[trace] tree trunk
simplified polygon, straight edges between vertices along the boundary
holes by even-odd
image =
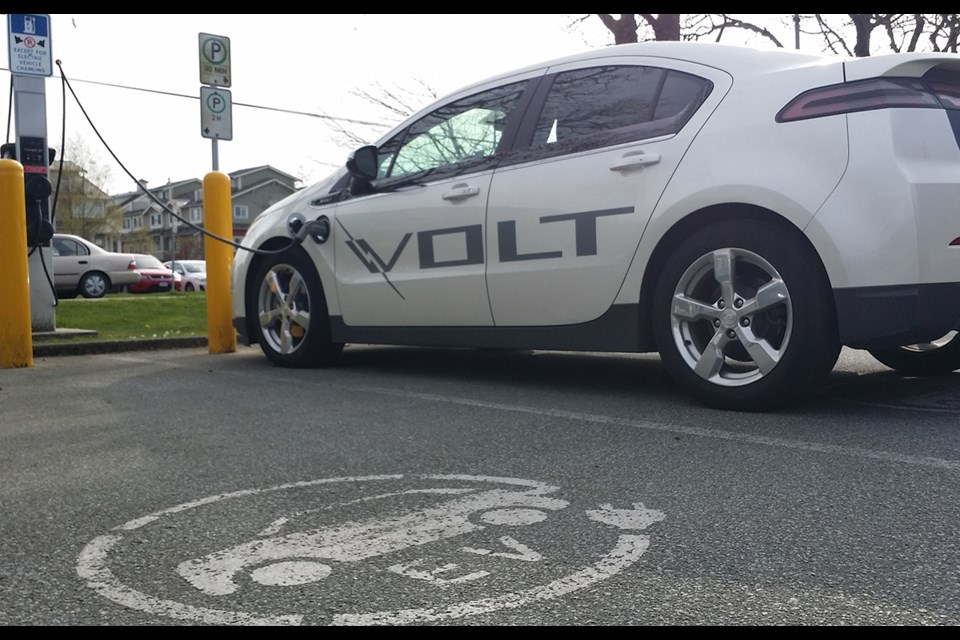
[[[634,43],[638,42],[637,27],[636,18],[634,14],[621,14],[619,19],[614,18],[609,14],[597,14],[603,23],[613,35],[615,44],[619,44]]]

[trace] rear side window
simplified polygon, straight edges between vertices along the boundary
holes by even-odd
[[[67,256],[81,256],[86,255],[89,253],[86,248],[75,241],[67,238],[54,238],[53,243],[54,255],[62,257]]]
[[[710,81],[693,75],[661,68],[637,66],[605,66],[560,73],[556,76],[547,94],[531,140],[529,154],[546,157],[604,147],[678,132],[708,96],[713,86]]]

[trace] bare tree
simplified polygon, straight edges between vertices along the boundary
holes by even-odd
[[[711,37],[719,41],[728,30],[743,30],[769,40],[778,47],[783,46],[775,35],[766,28],[728,14],[622,14],[617,18],[610,14],[596,14],[613,36],[615,44],[633,43],[642,40],[668,41],[695,40]]]
[[[929,34],[928,38],[932,50],[938,52],[945,52],[958,53],[958,40],[960,40],[960,14],[933,14],[926,17],[926,22],[929,26]]]
[[[885,49],[895,53],[919,51],[925,49],[936,52],[957,52],[958,38],[960,34],[960,16],[956,14],[814,14],[808,17],[814,26],[804,32],[822,37],[826,51],[838,54],[865,57]],[[872,36],[879,27],[885,36],[882,45],[875,41]]]
[[[420,78],[415,80],[416,86],[410,89],[396,85],[387,86],[377,83],[372,88],[351,90],[350,95],[360,99],[377,111],[379,115],[371,119],[369,124],[359,125],[354,121],[347,122],[329,116],[323,120],[334,134],[334,141],[339,145],[351,150],[357,147],[371,143],[392,127],[439,97],[436,91]]]

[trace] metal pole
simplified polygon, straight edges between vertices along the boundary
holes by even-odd
[[[218,145],[218,139],[212,139],[212,171],[219,171]]]

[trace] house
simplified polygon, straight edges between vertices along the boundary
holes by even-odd
[[[151,188],[142,180],[141,185],[152,195],[148,196],[141,190],[113,196],[113,203],[123,211],[122,229],[120,234],[122,251],[149,253],[164,261],[175,259],[205,259],[205,243],[202,229],[204,220],[202,179],[191,178]],[[254,219],[270,206],[298,190],[298,178],[266,165],[229,173],[233,214],[233,241],[239,242]]]

